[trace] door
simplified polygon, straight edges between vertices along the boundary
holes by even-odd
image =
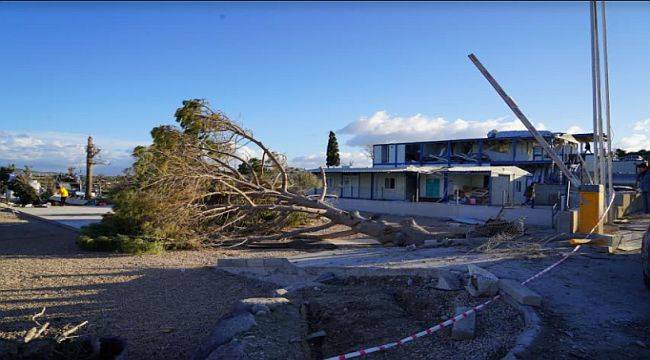
[[[496,177],[492,177],[490,193],[491,191],[491,204],[499,206],[512,204],[512,192],[510,179],[510,175],[499,175]]]
[[[440,197],[440,179],[438,178],[427,178],[426,181],[425,193],[425,197],[430,198],[436,198]]]

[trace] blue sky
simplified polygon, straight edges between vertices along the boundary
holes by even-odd
[[[321,162],[329,130],[338,131],[344,159],[358,165],[367,163],[358,146],[366,142],[477,135],[489,127],[510,128],[518,124],[511,112],[465,56],[473,51],[517,102],[531,120],[549,130],[591,129],[591,92],[588,3],[143,3],[0,3],[0,163],[11,161],[53,171],[81,163],[80,147],[90,133],[112,163],[102,171],[115,173],[129,164],[128,150],[135,144],[147,144],[151,127],[173,121],[172,114],[184,98],[204,98],[249,128],[272,148],[286,154],[292,164],[311,167]],[[650,147],[649,57],[650,7],[648,3],[607,3],[612,111],[615,144],[631,149]]]

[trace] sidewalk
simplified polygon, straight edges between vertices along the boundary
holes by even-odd
[[[46,208],[34,207],[9,207],[20,213],[43,220],[47,222],[51,222],[74,230],[78,230],[83,226],[101,221],[103,215],[111,212],[113,208],[106,206],[67,206],[63,207],[57,206],[51,206]]]

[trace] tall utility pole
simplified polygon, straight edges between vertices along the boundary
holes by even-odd
[[[601,122],[600,86],[599,44],[598,36],[597,11],[595,1],[590,1],[590,23],[591,45],[592,85],[593,124],[593,141],[594,147],[593,152],[594,182],[599,185],[602,181],[601,162],[601,130],[600,126]]]
[[[85,198],[88,200],[92,199],[93,176],[92,169],[95,164],[95,156],[102,150],[95,147],[93,141],[93,137],[89,136],[87,141],[86,154],[86,165]]]
[[[602,40],[603,44],[604,86],[604,96],[606,125],[607,145],[607,170],[608,196],[608,204],[611,199],[613,192],[612,163],[612,137],[613,137],[611,129],[610,112],[609,76],[608,75],[608,49],[607,38],[605,1],[601,1],[602,11],[601,15],[602,19],[602,25],[603,35]]]
[[[612,141],[610,101],[608,67],[608,56],[605,5],[605,1],[601,1],[602,40],[599,39],[601,29],[598,23],[598,2],[593,0],[590,3],[590,18],[592,69],[593,105],[594,137],[594,163],[595,183],[604,185],[607,190],[607,198],[609,203],[613,194],[612,163]],[[601,69],[600,59],[601,55],[601,40],[602,42],[602,48],[603,68]],[[604,85],[604,95],[601,91],[601,85]],[[604,74],[601,78],[601,70]],[[602,123],[605,118],[605,125]]]

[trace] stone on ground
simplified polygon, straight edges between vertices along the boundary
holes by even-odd
[[[440,271],[438,277],[438,281],[435,289],[451,291],[460,290],[463,288],[462,283],[460,276],[454,273],[445,271]]]
[[[478,266],[470,264],[468,267],[470,278],[466,288],[469,293],[474,297],[487,296],[493,296],[497,294],[499,289],[498,282],[499,278],[490,272]]]
[[[541,306],[542,298],[541,296],[532,290],[522,285],[518,282],[514,280],[508,279],[501,279],[498,281],[499,289],[511,297],[519,303],[523,305],[537,306],[537,307]]]
[[[454,322],[452,329],[451,335],[452,339],[457,340],[469,340],[474,338],[475,332],[476,318],[476,314],[472,313],[465,318],[458,321]],[[466,311],[470,310],[470,308],[461,306],[460,307],[456,307],[454,317]]]
[[[195,360],[201,360],[205,359],[216,349],[222,345],[229,342],[238,334],[251,328],[257,324],[254,317],[249,311],[237,310],[226,315],[219,319],[216,326],[212,331],[209,336],[201,345],[197,350],[192,358]]]
[[[236,340],[232,340],[231,342],[225,344],[218,347],[213,351],[209,355],[205,360],[247,360],[248,356],[246,355],[240,342]]]
[[[274,297],[264,298],[258,297],[260,298],[249,298],[240,300],[240,303],[243,308],[253,313],[260,311],[266,311],[270,310],[272,311],[281,306],[284,306],[290,304],[290,302],[287,298],[281,297]]]

